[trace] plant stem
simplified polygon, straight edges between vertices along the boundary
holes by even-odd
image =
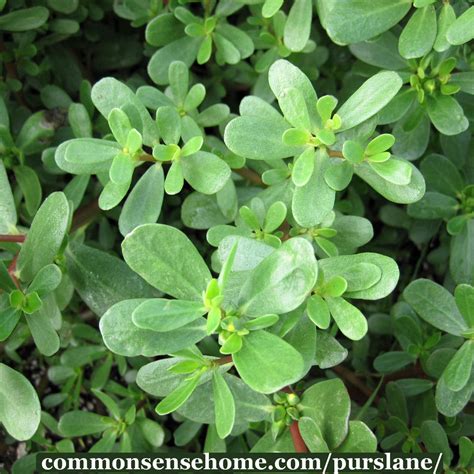
[[[254,171],[248,168],[242,168],[238,169],[231,170],[237,174],[238,174],[257,186],[266,187],[265,183],[263,183],[263,182],[260,175]]]
[[[293,421],[293,422],[290,426],[290,431],[295,450],[298,453],[304,453],[309,452],[309,451],[300,433],[298,421]]]
[[[25,239],[25,235],[19,234],[12,235],[6,234],[0,234],[0,242],[15,242],[20,243],[24,242]]]
[[[231,355],[223,357],[221,357],[213,362],[219,365],[223,365],[234,362]]]
[[[94,199],[94,200],[87,204],[79,208],[74,214],[72,221],[71,228],[71,232],[73,232],[85,225],[91,221],[100,213],[100,209],[98,203],[98,199]]]

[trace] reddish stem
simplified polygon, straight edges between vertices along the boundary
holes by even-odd
[[[21,234],[14,235],[4,234],[0,234],[0,242],[11,242],[20,243],[24,242],[25,238],[25,235],[19,235]]]
[[[304,453],[309,452],[309,451],[301,435],[299,428],[298,421],[293,421],[293,422],[290,426],[290,431],[295,450],[298,453]]]
[[[14,283],[17,288],[20,289],[20,284],[18,279],[15,274],[16,268],[16,266],[18,255],[17,253],[12,260],[8,268],[8,272]]]
[[[233,362],[232,356],[230,354],[229,356],[226,356],[219,358],[220,359],[213,361],[219,365],[225,365],[225,364]]]

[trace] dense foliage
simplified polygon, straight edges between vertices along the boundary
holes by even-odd
[[[474,7],[471,0],[65,0],[0,0],[1,59],[0,150],[0,453],[4,472],[25,474],[34,470],[35,452],[164,452],[177,449],[189,452],[308,452],[443,452],[446,472],[473,472],[474,311],[474,101]]]

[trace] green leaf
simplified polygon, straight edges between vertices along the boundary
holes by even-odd
[[[346,437],[349,430],[350,398],[344,385],[339,378],[316,383],[306,390],[303,395],[300,404],[301,414],[314,420],[318,426],[328,446],[331,451],[341,444]]]
[[[287,214],[287,209],[285,204],[281,201],[276,201],[269,207],[265,216],[263,227],[264,232],[273,232],[281,226],[284,221]]]
[[[326,280],[329,280],[335,276],[348,276],[348,283],[350,282],[353,287],[355,278],[351,275],[352,271],[362,264],[364,269],[367,264],[377,266],[381,271],[381,276],[375,284],[366,288],[361,288],[363,286],[359,280],[359,289],[351,290],[349,286],[344,296],[348,298],[374,300],[383,298],[388,295],[394,290],[399,278],[399,272],[397,264],[393,259],[383,255],[368,252],[351,255],[345,255],[323,259],[318,262],[319,268],[324,275]],[[374,269],[373,272],[375,281],[375,273],[379,273]]]
[[[308,299],[306,311],[308,316],[314,324],[318,327],[322,329],[328,329],[330,322],[330,314],[329,309],[327,304],[321,296],[315,294]]]
[[[265,0],[264,4],[262,7],[262,16],[265,18],[270,18],[275,15],[276,12],[280,9],[283,4],[283,0]]]
[[[3,190],[0,194],[0,232],[7,234],[10,232],[17,222],[17,216],[15,203],[13,197],[8,179],[3,161],[0,159],[0,188]]]
[[[151,299],[144,302],[133,312],[132,319],[134,324],[141,328],[161,332],[165,332],[180,328],[197,319],[198,319],[206,313],[206,308],[204,308],[202,303],[193,301],[172,300],[160,299]]]
[[[391,202],[402,204],[407,204],[418,201],[425,194],[425,182],[423,176],[416,167],[409,163],[404,162],[403,168],[408,164],[412,167],[411,178],[410,182],[406,185],[398,185],[386,180],[372,169],[370,165],[366,163],[361,163],[355,167],[354,172],[365,181],[380,194]],[[395,161],[400,159],[392,157],[389,161]]]
[[[122,153],[118,153],[114,158],[111,165],[109,172],[109,176],[111,181],[115,184],[120,186],[124,185],[128,185],[131,181],[133,175],[134,167],[134,163],[129,155]]]
[[[456,353],[450,361],[444,371],[442,376],[448,389],[456,392],[460,390],[468,383],[471,373],[472,366],[474,359],[474,343],[471,341],[466,341]]]
[[[231,175],[231,171],[226,162],[214,154],[202,151],[199,151],[182,159],[181,164],[184,178],[195,190],[204,194],[214,194],[223,188]]]
[[[181,134],[181,119],[178,112],[174,106],[160,106],[157,111],[156,120],[160,135],[166,145],[174,144],[178,144]],[[177,64],[183,64],[182,62]]]
[[[156,410],[158,414],[163,415],[170,413],[174,411],[180,407],[191,395],[198,385],[202,375],[200,371],[185,381],[173,391],[169,394],[157,405]]]
[[[77,138],[88,138],[92,137],[92,124],[87,110],[85,106],[81,103],[71,103],[68,109],[68,121],[73,131],[74,136]]]
[[[379,372],[383,374],[388,373],[392,373],[397,371],[415,362],[416,358],[412,355],[406,352],[398,351],[391,351],[378,355],[374,361],[374,368]]]
[[[128,132],[133,128],[126,113],[122,109],[118,108],[113,108],[108,115],[107,119],[108,123],[113,135],[116,140],[122,147],[126,146]]]
[[[425,157],[421,163],[420,168],[426,181],[428,186],[439,193],[455,197],[461,192],[464,186],[464,181],[460,173],[452,161],[442,155],[432,154]]]
[[[337,448],[337,452],[342,453],[375,453],[377,450],[377,438],[367,425],[361,421],[357,420],[351,420],[349,423],[349,431],[347,436],[341,445]]]
[[[52,263],[61,246],[66,233],[69,222],[69,205],[64,193],[56,192],[49,196],[43,203],[34,218],[26,239],[19,253],[17,264],[17,268],[23,281],[30,281],[42,267]]]
[[[35,214],[41,203],[42,197],[42,188],[38,176],[34,170],[27,166],[19,166],[14,168],[15,178],[21,189],[25,199],[25,206],[28,214],[33,215]]]
[[[105,140],[90,138],[83,138],[79,139],[75,139],[63,142],[56,150],[55,155],[55,160],[58,166],[63,170],[73,174],[89,174],[100,173],[108,170],[114,157],[120,152],[120,147],[117,143]]]
[[[443,464],[447,466],[451,465],[453,454],[452,450],[450,448],[448,438],[444,428],[441,424],[434,420],[425,420],[421,426],[420,437],[428,451],[432,453],[443,453]]]
[[[176,298],[200,301],[211,275],[204,261],[192,243],[184,233],[177,229],[170,226],[159,224],[146,224],[136,228],[133,232],[127,235],[122,244],[124,259],[131,268],[149,283],[160,290]]]
[[[274,62],[269,69],[268,80],[270,87],[278,101],[288,88],[295,88],[300,91],[304,98],[312,126],[321,126],[321,121],[316,109],[314,106],[317,101],[317,95],[309,78],[297,67],[288,61],[280,59]],[[243,100],[241,107],[244,102]]]
[[[297,154],[302,149],[298,147],[285,145],[282,141],[282,135],[290,126],[281,115],[277,114],[275,110],[275,113],[267,116],[251,116],[247,115],[235,118],[229,122],[225,129],[224,138],[225,143],[232,152],[244,157],[257,160],[275,160],[292,156]]]
[[[418,279],[407,286],[403,293],[404,298],[414,309],[419,315],[423,319],[438,329],[454,335],[459,335],[468,328],[455,303],[454,297],[444,288],[440,285],[429,280],[423,279]]]
[[[39,296],[43,296],[54,291],[58,287],[61,282],[62,278],[62,273],[59,267],[53,264],[49,264],[42,268],[35,276],[28,288],[28,292],[37,292]]]
[[[114,353],[128,357],[143,356],[150,357],[172,353],[193,345],[205,337],[205,319],[195,321],[177,330],[163,333],[142,329],[132,323],[132,315],[136,308],[146,300],[140,299],[133,299],[120,302],[110,307],[100,320],[100,330],[106,346]]]
[[[341,297],[328,297],[325,298],[332,316],[341,332],[349,339],[357,341],[364,337],[368,329],[367,321],[364,315],[354,306]]]
[[[304,368],[303,359],[299,352],[289,344],[273,334],[262,330],[252,332],[245,336],[241,350],[232,355],[236,368],[244,382],[254,390],[261,393],[272,393],[285,386],[295,382],[301,378]]]
[[[353,163],[360,163],[364,158],[364,150],[361,145],[357,142],[352,140],[348,140],[344,142],[342,150],[343,156],[348,160]]]
[[[400,36],[399,43],[399,51],[402,56],[407,59],[418,58],[423,56],[430,52],[433,46],[436,37],[437,29],[436,12],[433,5],[428,5],[416,10],[413,14],[404,28]]]
[[[471,377],[467,385],[462,389],[457,392],[450,391],[446,386],[443,378],[440,379],[436,387],[436,407],[439,412],[448,417],[454,417],[464,408],[471,398],[474,388],[474,376],[471,375]]]
[[[136,96],[130,88],[121,82],[111,77],[107,77],[102,79],[93,86],[91,94],[92,101],[101,114],[107,119],[114,108],[122,109],[129,118],[132,126],[142,133],[143,137],[143,142],[147,145],[151,146],[158,137],[157,128],[148,111],[140,100]]]
[[[58,427],[62,435],[66,437],[75,437],[101,433],[106,430],[114,426],[115,422],[112,418],[94,413],[80,410],[74,410],[64,414],[60,419]]]
[[[410,204],[408,208],[408,215],[420,219],[448,219],[456,214],[458,209],[458,201],[452,197],[435,192],[427,192],[420,201]]]
[[[217,432],[220,438],[224,439],[231,433],[235,420],[235,404],[233,395],[225,380],[220,372],[214,370],[212,380],[213,392],[215,407],[215,421]]]
[[[323,220],[333,208],[335,199],[335,192],[326,182],[324,178],[325,173],[330,165],[329,158],[324,151],[317,151],[313,171],[310,179],[305,185],[295,188],[292,203],[292,210],[293,216],[298,224],[303,227],[310,228],[322,222]]]
[[[304,97],[300,90],[294,87],[292,87],[284,90],[278,97],[278,102],[286,120],[294,127],[305,130],[311,130],[311,125],[310,120]]]
[[[322,453],[329,452],[328,445],[324,439],[320,429],[318,425],[312,418],[306,416],[302,416],[298,421],[298,427],[301,435],[306,445],[310,452],[317,453]]]
[[[377,284],[382,279],[382,270],[378,265],[366,262],[361,262],[349,267],[343,272],[342,277],[347,281],[347,291],[352,292],[365,290],[370,288]]]
[[[311,0],[296,0],[291,7],[285,25],[283,38],[285,46],[291,51],[296,52],[303,50],[310,36],[312,17],[312,4]]]
[[[396,185],[403,186],[410,184],[413,167],[410,163],[401,159],[395,160],[391,159],[383,162],[376,162],[370,161],[369,166],[380,176],[387,181]]]
[[[324,0],[318,0],[317,3],[322,24],[333,41],[339,44],[345,44],[356,43],[368,39],[373,38],[395,26],[405,15],[411,7],[412,3],[410,0],[375,0],[369,3],[364,0],[353,0],[349,2],[332,2],[325,6]]]
[[[147,24],[145,32],[145,40],[151,45],[157,47],[161,47],[182,37],[184,32],[184,29],[181,23],[175,17],[172,13],[165,12],[153,18]]]
[[[444,3],[439,13],[437,24],[437,34],[436,39],[434,45],[434,50],[438,52],[442,52],[447,50],[451,46],[447,38],[447,32],[450,27],[456,19],[456,14],[453,7],[450,3]]]
[[[43,25],[47,21],[49,14],[48,9],[42,6],[37,6],[33,7],[16,10],[0,16],[0,29],[11,32],[20,32],[37,29]]]
[[[6,308],[0,311],[0,341],[4,341],[10,336],[17,325],[20,319],[21,315],[21,311],[14,308]]]
[[[456,135],[462,132],[468,128],[468,121],[461,106],[459,104],[453,97],[444,95],[427,96],[427,109],[430,120],[439,132],[445,135]]]
[[[455,45],[460,45],[468,42],[474,38],[474,34],[472,26],[474,19],[474,6],[471,6],[458,17],[449,27],[446,33],[446,37],[450,44]]]
[[[43,304],[34,314],[25,314],[26,320],[34,341],[39,351],[46,356],[50,356],[54,354],[59,350],[60,344],[60,340],[53,323],[56,315],[60,317],[58,307],[53,295],[49,295],[42,300]]]
[[[464,226],[459,234],[455,235],[451,240],[451,251],[449,263],[449,268],[455,282],[459,284],[462,283],[470,283],[474,281],[474,220],[470,219]]]
[[[313,174],[315,163],[315,154],[313,148],[307,148],[296,160],[293,167],[291,177],[293,182],[297,187],[301,187],[306,185],[311,178]]]
[[[349,49],[357,58],[366,63],[383,69],[396,70],[405,69],[407,66],[406,60],[401,57],[398,51],[398,38],[388,30],[381,35],[370,40],[350,45]]]
[[[362,86],[353,94],[349,98],[340,108],[337,113],[340,117],[342,121],[341,131],[350,129],[370,118],[383,108],[393,99],[400,89],[402,85],[402,80],[398,74],[392,71],[385,71],[376,74],[362,84]]]
[[[395,142],[394,136],[390,134],[381,134],[376,137],[370,141],[365,150],[365,153],[370,156],[379,154],[388,150],[392,147]]]
[[[239,302],[242,313],[251,316],[261,316],[264,308],[264,313],[280,314],[288,312],[298,307],[305,300],[315,283],[317,275],[317,268],[313,248],[307,240],[299,238],[294,238],[287,241],[278,249],[263,260],[251,273],[241,289],[239,296]]]
[[[164,196],[164,181],[163,168],[158,164],[149,168],[140,178],[128,196],[123,206],[119,219],[119,230],[124,237],[140,225],[144,224],[155,223],[158,219],[160,215]]]
[[[103,251],[77,243],[70,243],[66,251],[66,264],[68,275],[71,279],[75,289],[88,307],[100,317],[114,304],[124,300],[142,297],[149,298],[158,296],[157,292],[135,273],[120,259]]]
[[[350,183],[352,179],[353,175],[353,164],[346,160],[332,160],[329,165],[324,174],[324,178],[326,182],[333,190],[337,191],[341,191],[345,189]]]
[[[455,300],[456,304],[464,319],[466,323],[470,328],[474,327],[474,289],[472,286],[465,284],[461,284],[456,287],[454,292]]]
[[[40,423],[41,409],[40,403],[35,390],[31,383],[20,373],[4,364],[0,362],[0,378],[3,382],[0,386],[0,421],[6,430],[11,436],[20,441],[24,441],[30,439],[35,433]]]

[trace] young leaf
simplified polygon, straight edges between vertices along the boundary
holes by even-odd
[[[17,268],[20,273],[21,279],[25,281],[31,281],[38,271],[43,267],[53,262],[54,259],[60,248],[67,230],[70,209],[67,199],[63,193],[57,192],[50,195],[43,203],[34,218],[26,239],[19,253],[17,264]]]
[[[196,374],[186,380],[168,395],[156,406],[156,410],[158,414],[163,415],[170,413],[178,409],[192,394],[198,385],[202,374],[201,372],[197,372]]]
[[[217,370],[213,372],[212,384],[215,407],[215,421],[217,432],[220,438],[224,439],[229,435],[232,430],[235,420],[235,404],[233,395],[221,373]]]
[[[332,316],[340,330],[345,336],[352,340],[356,341],[362,339],[368,331],[367,321],[364,315],[354,306],[341,297],[330,297],[325,298]]]

